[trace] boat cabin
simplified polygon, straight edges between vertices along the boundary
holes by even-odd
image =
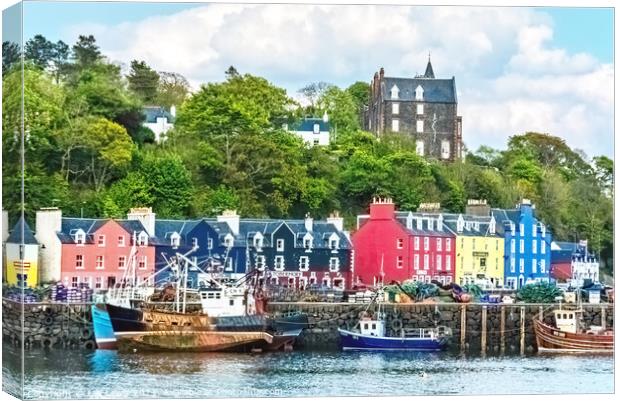
[[[582,312],[578,310],[572,310],[558,309],[553,311],[555,319],[556,326],[560,331],[570,333],[577,333],[579,329],[578,320],[579,322],[579,314]]]
[[[247,300],[244,288],[233,287],[213,288],[215,287],[203,288],[198,291],[203,312],[213,317],[224,316],[241,316],[252,312],[246,309]],[[247,298],[252,298],[248,293]]]
[[[369,318],[364,318],[359,322],[360,326],[360,332],[362,335],[380,337],[385,337],[385,323],[383,319],[376,320]]]

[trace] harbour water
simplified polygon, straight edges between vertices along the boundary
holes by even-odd
[[[171,354],[167,353],[127,354],[101,350],[91,351],[28,351],[25,360],[25,399],[171,398],[285,397],[408,395],[543,394],[572,393],[613,393],[613,356],[488,356],[484,357],[442,353],[303,352],[252,354]],[[20,351],[6,345],[3,350],[4,391],[15,392],[19,383]]]

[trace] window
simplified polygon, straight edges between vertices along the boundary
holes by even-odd
[[[417,116],[418,115],[423,115],[424,113],[424,105],[422,104],[417,104],[416,109]]]
[[[263,244],[263,238],[261,237],[255,236],[254,239],[254,247],[257,248],[262,248]]]
[[[451,259],[449,255],[447,255],[445,261],[445,267],[447,271],[450,271],[451,269]]]
[[[118,236],[117,246],[118,245],[120,247],[124,247],[125,245],[125,236]]]
[[[404,241],[402,238],[398,238],[397,241],[397,249],[403,249]]]
[[[97,242],[98,246],[102,247],[105,246],[105,235],[99,235],[98,238]]]
[[[75,235],[75,240],[78,245],[83,245],[85,242],[85,236],[84,232],[80,230]]]
[[[426,254],[424,256],[424,270],[428,270],[429,268],[429,256],[430,255]]]
[[[232,235],[228,234],[225,238],[225,240],[224,242],[226,247],[228,248],[232,248],[234,241],[234,237],[233,239]]]
[[[284,251],[284,240],[282,239],[277,239],[276,244],[276,250],[279,251]]]
[[[95,278],[95,288],[98,289],[102,288],[102,277],[98,276],[96,277]]]
[[[143,270],[147,268],[147,256],[141,256],[138,262],[138,269],[139,269]]]
[[[395,85],[391,88],[390,93],[391,91],[391,99],[398,99],[399,95],[399,88]]]
[[[392,103],[392,114],[398,115],[399,113],[399,103]]]
[[[75,263],[76,269],[84,269],[83,259],[83,255],[76,255],[76,265]]]
[[[118,268],[121,269],[125,269],[126,267],[126,256],[120,256],[118,259]]]
[[[523,237],[525,233],[524,230],[524,225],[522,222],[519,227],[521,237],[522,235]]]
[[[79,277],[73,276],[72,279],[71,287],[73,288],[77,288],[79,283]]]
[[[180,243],[180,236],[176,233],[174,233],[171,237],[171,246],[176,247],[178,247]]]
[[[515,239],[511,239],[511,253],[513,253],[514,255],[515,251]]]
[[[299,260],[299,266],[301,271],[307,271],[309,268],[309,258],[306,256],[301,256]]]
[[[399,132],[399,120],[397,119],[392,119],[392,131],[395,132]]]
[[[195,237],[193,237],[192,240],[192,248],[198,248],[198,239]]]
[[[339,240],[336,238],[331,238],[329,242],[329,248],[333,251],[338,249],[339,244]]]
[[[524,253],[524,241],[522,238],[520,241],[520,253]]]
[[[318,124],[314,124],[313,127],[313,133],[316,134],[320,133],[320,125]]]
[[[422,101],[423,99],[423,95],[424,91],[420,84],[419,84],[415,90],[415,99],[419,101]]]
[[[264,255],[258,255],[256,258],[256,267],[257,269],[262,271],[265,267],[265,263],[266,259]]]
[[[422,140],[417,140],[416,143],[416,154],[420,156],[423,156],[424,154],[424,141]]]
[[[96,257],[96,269],[104,269],[104,256],[99,255],[99,256]]]
[[[427,251],[429,250],[429,239],[428,237],[424,237],[424,250]]]
[[[535,254],[537,253],[537,241],[535,238],[532,242],[532,253]]]
[[[313,145],[316,146],[320,144],[320,139],[315,138],[314,140],[313,138]]]
[[[542,259],[540,261],[540,272],[542,273],[546,273],[546,260]]]
[[[537,226],[535,223],[532,227],[532,236],[535,237],[537,236]]]
[[[312,238],[308,238],[310,237],[304,239],[304,247],[306,250],[310,250],[312,247]]]
[[[447,238],[445,242],[446,242],[446,251],[449,252],[451,251],[451,239],[449,238]]]
[[[233,259],[232,257],[228,257],[226,260],[225,270],[228,271],[232,271],[233,269]]]
[[[450,142],[447,140],[442,140],[441,145],[441,158],[444,159],[449,159],[450,157]]]
[[[486,267],[486,258],[480,258],[480,267],[482,268]]]
[[[520,273],[524,273],[524,259],[522,258],[521,257],[519,265]]]
[[[543,240],[541,242],[541,254],[545,254],[546,250],[546,243],[543,238]]]
[[[274,264],[275,270],[280,270],[278,271],[284,270],[284,257],[282,256],[276,256],[275,258],[275,262]]]
[[[496,240],[495,242],[496,248],[495,246],[496,250],[496,252],[499,248],[499,240]]]
[[[209,249],[213,249],[213,240],[212,238],[208,238],[207,242],[208,248]]]
[[[418,270],[420,267],[419,255],[417,254],[415,255],[414,256],[414,269]]]
[[[148,236],[145,232],[141,232],[138,239],[139,243],[139,246],[147,246],[148,242]]]
[[[511,257],[510,262],[510,270],[513,274],[515,271],[516,267],[515,258],[513,257]]]
[[[402,269],[403,267],[403,257],[398,255],[396,263],[396,268],[398,269]]]
[[[475,251],[476,245],[476,240],[474,237],[472,240],[472,246]]]
[[[329,270],[332,272],[338,271],[339,267],[339,259],[336,257],[331,257],[329,261]]]
[[[424,130],[424,121],[422,120],[417,120],[416,123],[416,132],[418,133],[422,133]]]
[[[537,262],[534,258],[532,261],[532,271],[533,273],[537,273]]]
[[[441,255],[437,255],[436,258],[436,268],[437,270],[441,270],[442,268],[442,259]]]
[[[419,237],[414,237],[414,250],[419,250]]]
[[[437,238],[436,241],[436,245],[437,251],[442,251],[442,240],[441,238]]]

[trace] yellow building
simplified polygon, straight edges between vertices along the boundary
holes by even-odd
[[[30,228],[24,220],[21,218],[14,227],[6,241],[5,250],[6,282],[10,285],[14,285],[22,287],[34,287],[38,285],[38,267],[39,245]]]
[[[455,252],[455,282],[460,285],[471,284],[477,284],[484,287],[504,287],[504,238],[496,233],[496,223],[493,216],[444,215],[444,222],[456,237]]]

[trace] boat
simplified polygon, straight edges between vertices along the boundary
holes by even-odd
[[[197,352],[255,350],[274,350],[292,348],[292,344],[308,323],[307,314],[297,313],[275,317],[250,310],[248,297],[256,298],[256,309],[263,309],[265,300],[260,287],[256,284],[251,295],[249,290],[235,291],[224,285],[216,285],[199,291],[202,309],[192,312],[187,310],[186,276],[189,266],[199,268],[185,255],[177,254],[177,260],[182,262],[176,286],[168,295],[173,301],[164,304],[144,302],[134,306],[118,305],[107,302],[106,306],[119,350],[144,351],[188,351]],[[255,269],[246,276],[243,281],[258,281],[259,271]],[[231,306],[230,311],[243,314],[231,316],[223,306],[227,304]],[[238,305],[231,304],[242,294],[243,296]],[[209,313],[212,304],[215,316]]]
[[[422,328],[406,329],[401,327],[395,335],[389,336],[386,333],[386,319],[381,302],[379,302],[377,311],[373,317],[368,311],[369,306],[354,329],[350,330],[338,329],[341,344],[343,351],[360,350],[393,351],[440,351],[445,349],[451,336],[451,332],[449,328],[441,326],[434,328]],[[373,302],[378,298],[383,299],[382,294],[374,297]]]
[[[582,327],[583,317],[583,312],[581,308],[574,310],[563,309],[561,306],[553,311],[555,322],[554,326],[547,324],[538,318],[534,318],[534,325],[537,347],[539,353],[591,353],[612,354],[614,349],[614,339],[613,330],[605,328],[605,321],[602,326],[591,326],[587,328]]]

